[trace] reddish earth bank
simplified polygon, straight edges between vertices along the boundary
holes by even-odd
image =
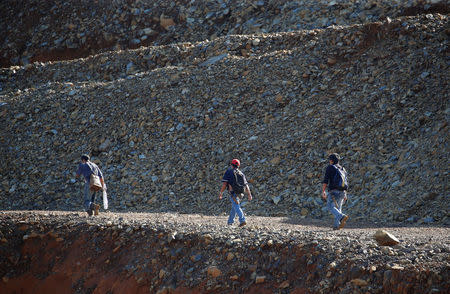
[[[1,212],[0,238],[1,236],[0,293],[275,293],[448,293],[450,289],[449,282],[449,228],[424,227],[398,228],[386,228],[400,239],[401,243],[394,247],[379,247],[371,238],[377,228],[367,224],[354,225],[340,231],[331,231],[324,222],[308,220],[254,217],[249,219],[249,225],[244,228],[225,226],[225,216],[207,217],[197,215],[105,213],[99,217],[89,218],[80,212]]]

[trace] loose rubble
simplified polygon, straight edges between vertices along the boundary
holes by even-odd
[[[0,2],[0,27],[5,28],[6,33],[0,36],[0,66],[26,65],[36,61],[49,61],[71,59],[89,56],[104,51],[114,51],[152,45],[158,46],[181,42],[194,42],[214,39],[228,35],[243,35],[317,29],[335,25],[342,26],[380,21],[401,16],[431,13],[449,13],[449,7],[445,0],[365,0],[355,1],[341,0],[331,1],[301,0],[294,1],[280,0],[243,1],[239,0],[199,1],[127,1],[123,0],[109,1],[97,1],[79,0],[73,1],[5,0]]]
[[[83,213],[63,212],[0,212],[0,236],[2,240],[0,266],[0,289],[5,293],[46,293],[46,289],[58,289],[60,293],[69,291],[84,293],[90,291],[106,293],[140,292],[163,293],[197,291],[204,293],[225,293],[246,291],[256,293],[264,291],[290,293],[307,289],[309,293],[447,293],[449,289],[449,228],[379,228],[391,231],[401,238],[401,244],[391,247],[379,247],[372,238],[374,228],[356,228],[345,231],[332,231],[325,222],[286,218],[252,217],[248,226],[244,228],[226,226],[226,217],[161,213],[157,214],[141,213],[109,213],[96,217],[86,217]]]
[[[354,221],[369,220],[384,223],[398,222],[428,225],[449,224],[449,205],[446,198],[448,172],[447,155],[449,114],[446,52],[448,48],[448,15],[428,14],[359,25],[332,27],[320,30],[254,35],[228,36],[214,40],[107,53],[71,61],[32,64],[0,69],[1,97],[1,175],[0,209],[49,209],[78,210],[82,208],[81,193],[82,183],[75,182],[74,173],[80,154],[89,152],[105,173],[112,211],[142,211],[223,214],[228,210],[226,202],[216,200],[221,177],[231,157],[240,158],[255,195],[254,201],[242,201],[247,214],[267,216],[298,215],[308,218],[328,218],[329,214],[320,198],[319,191],[328,152],[337,152],[343,156],[343,163],[349,172],[350,190],[345,209]]]

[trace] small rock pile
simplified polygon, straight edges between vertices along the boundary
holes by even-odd
[[[345,0],[327,1],[305,0],[298,1],[275,0],[246,1],[236,0],[204,1],[127,1],[123,0],[75,1],[6,0],[0,2],[0,26],[7,33],[0,35],[0,66],[23,65],[36,61],[63,60],[84,57],[106,50],[117,50],[152,45],[165,45],[177,42],[212,40],[220,36],[287,31],[322,28],[332,25],[348,25],[378,21],[399,16],[433,12],[448,13],[448,6],[444,0],[412,0],[408,1],[374,0],[351,1]]]
[[[82,153],[90,153],[105,173],[111,199],[111,209],[121,211],[173,211],[216,215],[229,209],[227,202],[217,200],[221,177],[230,159],[239,157],[256,198],[253,202],[242,201],[246,213],[265,216],[296,215],[315,218],[330,217],[319,196],[320,186],[328,152],[339,152],[350,177],[349,200],[345,208],[353,219],[387,222],[433,223],[450,224],[447,195],[448,163],[448,125],[450,110],[448,95],[448,15],[427,14],[349,26],[336,26],[316,30],[263,34],[223,36],[211,41],[191,42],[105,53],[71,61],[37,63],[0,69],[0,150],[1,160],[0,209],[81,209],[81,185],[74,182],[74,171]]]

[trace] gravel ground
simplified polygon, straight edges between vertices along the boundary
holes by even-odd
[[[145,293],[235,293],[261,293],[268,292],[291,293],[297,291],[301,293],[448,293],[450,227],[384,227],[371,223],[353,223],[350,218],[347,228],[337,231],[330,230],[330,222],[297,218],[247,216],[248,225],[244,227],[226,225],[226,215],[208,216],[197,214],[159,213],[124,213],[102,212],[99,216],[89,217],[83,212],[51,211],[1,211],[0,240],[3,245],[0,249],[0,288],[6,293],[46,293],[47,289],[57,289],[62,293],[90,293],[95,290],[100,293]],[[400,243],[394,246],[379,246],[372,237],[378,229],[384,229],[398,238]],[[59,281],[56,287],[55,279]]]
[[[416,259],[418,253],[432,253],[423,255],[417,262],[436,266],[435,261],[444,261],[448,267],[450,247],[450,228],[435,226],[382,226],[375,223],[353,223],[350,217],[345,228],[338,231],[331,230],[332,218],[328,221],[309,219],[304,219],[297,217],[271,217],[247,216],[247,226],[243,228],[238,227],[236,223],[232,226],[227,225],[227,215],[213,216],[195,214],[161,213],[120,213],[104,212],[96,217],[88,217],[86,213],[82,212],[48,211],[2,211],[0,217],[5,218],[11,218],[20,223],[54,223],[65,224],[72,223],[77,224],[86,222],[95,226],[116,226],[147,227],[169,232],[176,231],[185,234],[210,234],[213,238],[227,240],[234,238],[238,236],[248,243],[261,243],[271,239],[274,243],[292,242],[307,243],[318,242],[323,245],[324,250],[330,248],[330,253],[341,246],[345,253],[340,257],[359,258],[379,258],[381,250],[372,237],[377,230],[386,230],[398,238],[401,244],[392,247],[394,251],[402,253],[393,255],[386,254],[386,260],[395,263],[400,258],[412,261]],[[364,251],[364,247],[375,249],[372,253]]]

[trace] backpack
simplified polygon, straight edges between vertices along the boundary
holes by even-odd
[[[244,174],[237,168],[233,170],[234,178],[234,180],[230,183],[233,190],[236,194],[239,194],[244,193],[245,182],[244,181]]]
[[[332,165],[336,168],[336,172],[335,175],[333,179],[333,186],[337,188],[336,189],[341,191],[346,190],[348,189],[347,174],[346,170],[342,167],[336,166],[338,165]]]

